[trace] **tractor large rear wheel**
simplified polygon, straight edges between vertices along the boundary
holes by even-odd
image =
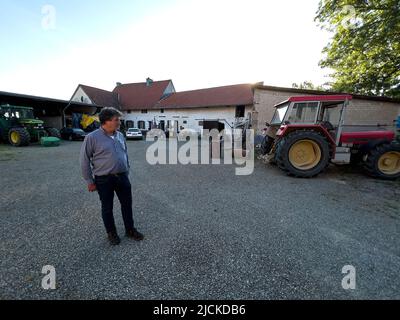
[[[368,153],[366,161],[364,166],[368,174],[374,177],[389,180],[393,180],[400,177],[400,143],[393,142],[379,145],[373,149]]]
[[[325,137],[315,131],[305,130],[300,130],[290,133],[279,142],[277,146],[275,159],[279,167],[289,175],[302,178],[306,178],[313,177],[325,170],[329,163],[331,157],[330,146]]]
[[[16,147],[26,146],[29,145],[30,141],[30,135],[28,131],[24,128],[12,128],[14,129],[10,129],[8,137],[9,137],[9,140],[10,144]]]

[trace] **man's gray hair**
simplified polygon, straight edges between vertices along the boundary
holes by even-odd
[[[102,109],[99,115],[99,119],[101,124],[105,124],[106,121],[110,121],[111,120],[115,117],[122,117],[123,115],[120,111],[115,108],[111,107],[107,107]]]

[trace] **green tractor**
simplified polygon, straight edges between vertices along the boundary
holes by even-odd
[[[27,107],[4,105],[0,105],[0,139],[11,144],[12,145],[18,147],[30,145],[30,142],[38,142],[44,137],[53,137],[60,138],[60,131],[54,128],[46,128],[43,126],[44,122],[34,118],[33,108]]]

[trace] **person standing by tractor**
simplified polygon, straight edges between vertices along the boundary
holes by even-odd
[[[119,245],[120,241],[115,224],[113,212],[113,206],[114,194],[115,192],[121,204],[121,208],[126,234],[126,236],[137,241],[142,241],[144,237],[134,226],[132,207],[132,197],[131,184],[129,180],[129,174],[130,166],[125,138],[119,130],[121,113],[116,108],[104,108],[99,115],[99,119],[101,124],[100,128],[86,136],[81,148],[80,157],[80,163],[83,177],[87,183],[89,192],[98,192],[101,202],[103,222],[111,245]]]

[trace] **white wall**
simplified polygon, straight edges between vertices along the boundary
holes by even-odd
[[[93,104],[89,97],[83,90],[80,86],[75,93],[72,99],[72,101],[77,102],[81,102],[89,104]],[[83,96],[83,102],[81,99]]]
[[[124,112],[124,119],[125,121],[129,120],[134,121],[134,126],[138,128],[138,121],[146,121],[146,129],[149,129],[149,121],[153,121],[156,120],[157,124],[162,120],[164,120],[167,127],[167,120],[174,121],[174,120],[179,122],[179,127],[183,127],[186,129],[193,129],[200,133],[203,127],[199,125],[199,121],[208,120],[218,120],[223,123],[225,123],[225,127],[229,128],[225,121],[226,120],[230,126],[233,126],[235,119],[236,106],[227,106],[225,107],[193,108],[165,109],[164,114],[159,110],[148,110],[148,114],[143,114],[139,111],[130,111],[132,113]],[[252,106],[247,106],[245,112],[245,118],[248,113],[252,111]],[[184,124],[183,121],[187,121],[187,124]]]
[[[165,91],[164,90],[164,95],[168,95],[176,92],[173,84],[171,80],[170,82]]]

